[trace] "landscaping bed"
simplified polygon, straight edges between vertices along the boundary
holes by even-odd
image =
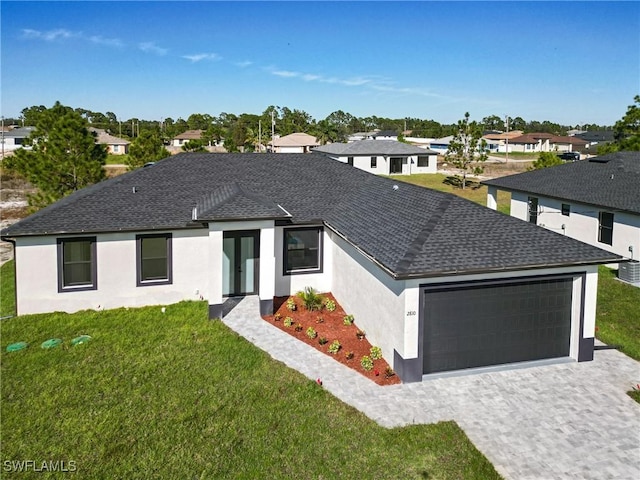
[[[359,329],[356,318],[349,326],[344,318],[348,316],[330,292],[321,296],[323,300],[318,310],[309,310],[305,308],[303,300],[297,296],[283,297],[275,297],[274,302],[274,314],[262,317],[268,322],[289,334],[331,357],[380,385],[389,385],[402,383],[400,379],[383,358],[375,358],[381,353],[377,347],[370,344],[366,337],[366,333]],[[369,363],[370,369],[366,370],[363,366],[363,357],[365,366]],[[356,334],[365,333],[364,337]]]

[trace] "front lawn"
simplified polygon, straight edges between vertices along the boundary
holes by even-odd
[[[117,155],[113,154],[108,154],[106,161],[106,165],[125,165],[128,158],[128,154]]]
[[[392,178],[409,183],[440,191],[454,194],[472,201],[481,205],[486,206],[487,196],[487,186],[481,186],[478,188],[473,188],[468,186],[464,190],[460,188],[444,183],[444,181],[449,175],[438,173],[433,174],[394,175]],[[509,192],[498,190],[498,211],[508,215],[510,211],[510,203],[511,197]],[[474,180],[472,177],[467,180]]]
[[[391,478],[472,479],[500,478],[494,468],[453,421],[385,430],[296,371],[288,368],[228,329],[222,322],[207,320],[207,302],[184,302],[167,306],[165,314],[159,307],[22,316],[2,321],[1,386],[2,449],[0,463],[23,460],[75,462],[76,478]],[[54,337],[63,339],[63,345],[46,351],[39,346],[43,341]],[[7,353],[5,347],[20,340],[30,343],[28,349]],[[83,345],[71,346],[71,340],[85,333],[93,338]]]
[[[597,338],[606,344],[619,346],[619,350],[632,358],[640,361],[640,288],[626,284],[616,279],[616,271],[602,266],[599,269],[598,297],[596,314]]]

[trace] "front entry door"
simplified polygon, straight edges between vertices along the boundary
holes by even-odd
[[[258,293],[259,239],[259,230],[253,231],[231,231],[223,233],[223,296],[237,296]]]

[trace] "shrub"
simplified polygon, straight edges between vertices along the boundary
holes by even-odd
[[[297,307],[296,306],[295,301],[293,298],[289,298],[286,302],[286,308],[290,311],[295,311]]]
[[[369,356],[363,356],[360,363],[362,367],[365,371],[369,371],[373,369],[373,362]]]
[[[321,310],[323,303],[323,297],[319,294],[311,287],[305,287],[304,291],[297,292],[297,296],[302,300],[303,304],[307,310],[312,311]]]
[[[327,343],[328,341],[329,340],[325,337],[320,337],[319,340],[318,339],[320,345],[323,345]]]
[[[366,332],[360,329],[359,328],[356,332],[356,334],[357,338],[361,340],[365,338],[366,334]]]
[[[283,322],[286,327],[291,327],[293,324],[293,320],[292,318],[287,316],[286,318],[285,316],[284,322]]]
[[[310,327],[306,330],[306,334],[310,339],[316,338],[317,334],[317,332],[311,327]]]
[[[341,349],[341,345],[339,341],[338,340],[334,340],[330,345],[328,348],[328,351],[333,354],[336,354]]]
[[[389,366],[387,366],[385,370],[385,377],[388,378],[389,378],[395,375],[395,373],[393,369]]]
[[[321,324],[325,322],[324,321],[323,317],[319,316],[318,318],[317,316],[316,322],[317,324]]]
[[[343,318],[343,324],[347,326],[349,326],[353,324],[354,320],[354,316],[350,314],[349,315],[345,315]]]
[[[345,358],[348,360],[350,360],[354,358],[354,353],[351,351],[347,351],[345,354]]]
[[[280,321],[282,317],[280,313],[276,313],[274,316],[274,321]]]
[[[303,330],[303,326],[299,323],[297,323],[295,327],[295,331],[298,332],[302,331]]]
[[[329,299],[328,298],[325,302],[325,308],[330,312],[331,312],[335,311],[336,307],[336,306],[335,302]]]
[[[372,346],[370,349],[370,355],[371,359],[376,360],[377,360],[382,358],[382,351],[380,347],[376,346]]]

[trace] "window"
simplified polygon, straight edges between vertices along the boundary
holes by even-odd
[[[58,262],[58,292],[67,291],[92,290],[97,289],[96,246],[96,237],[83,237],[81,238],[66,238],[57,240]]]
[[[613,228],[614,220],[614,214],[609,212],[599,212],[599,224],[598,241],[608,245],[612,245]]]
[[[538,210],[538,198],[536,197],[528,197],[528,221],[531,223],[537,224]]]
[[[562,214],[564,216],[570,216],[570,213],[571,209],[569,204],[564,204],[563,202],[562,206],[562,210],[561,208]]]
[[[113,145],[112,148],[113,152],[115,153],[119,153],[119,147],[121,146],[117,145]]]
[[[418,156],[418,160],[417,163],[418,167],[429,167],[429,156]]]
[[[347,161],[348,165],[353,166],[354,162],[354,157],[351,156],[347,158]]]
[[[377,168],[377,157],[373,156],[371,158],[370,168]]]
[[[288,229],[284,230],[284,274],[305,273],[317,273],[322,272],[322,235],[323,231],[322,227],[304,227],[306,228]]]
[[[137,286],[147,285],[168,284],[172,283],[172,234],[152,234],[150,235],[136,235],[137,261]]]

